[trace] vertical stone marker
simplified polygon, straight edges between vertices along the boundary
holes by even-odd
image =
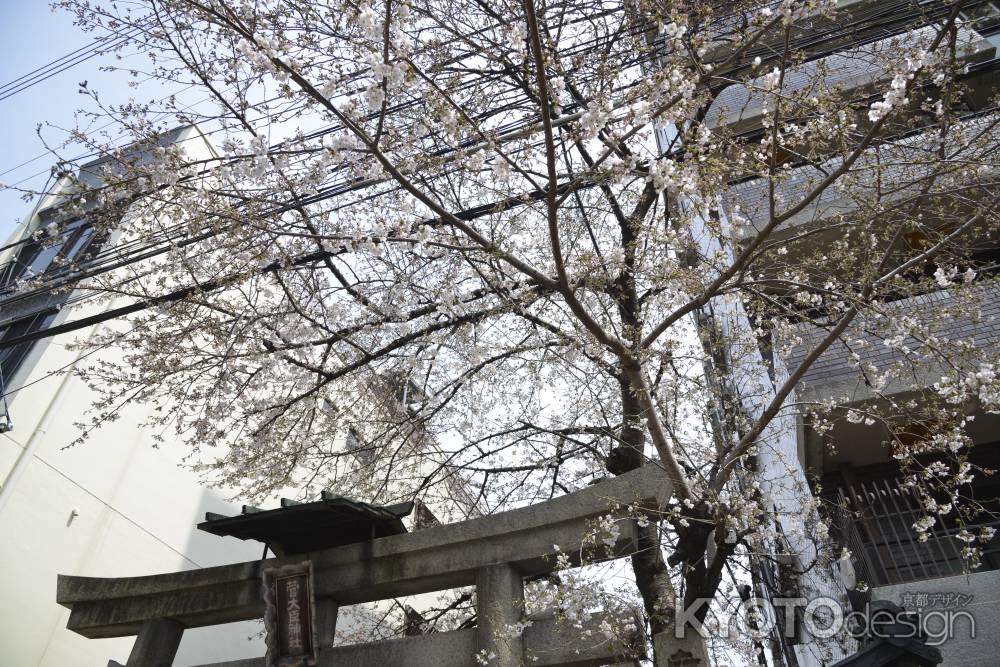
[[[315,608],[311,560],[300,563],[266,569],[263,573],[265,608],[264,620],[266,633],[267,654],[265,660],[266,667],[314,667],[317,663],[317,651],[315,625]]]

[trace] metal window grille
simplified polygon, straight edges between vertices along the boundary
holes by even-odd
[[[855,482],[837,489],[839,528],[844,545],[852,552],[859,578],[872,586],[889,585],[960,574],[968,567],[961,554],[963,543],[956,538],[959,528],[939,519],[927,533],[927,539],[920,542],[913,523],[926,514],[914,491],[901,485],[898,479],[879,479]],[[984,548],[981,569],[999,569],[1000,544],[995,540]],[[974,531],[985,525],[997,526],[1000,522],[989,520],[967,528]]]

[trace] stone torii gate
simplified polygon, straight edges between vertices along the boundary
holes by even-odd
[[[607,641],[599,630],[604,614],[594,614],[581,630],[551,618],[535,619],[521,634],[511,638],[507,628],[523,620],[523,578],[552,573],[556,568],[556,547],[577,565],[588,548],[587,538],[598,518],[613,515],[621,531],[610,552],[587,555],[589,559],[621,558],[637,550],[638,531],[626,508],[630,505],[656,510],[670,497],[670,484],[658,466],[647,466],[550,501],[489,516],[286,557],[171,573],[125,578],[58,577],[57,601],[72,611],[66,627],[90,639],[138,635],[127,663],[128,667],[171,666],[185,629],[261,618],[265,610],[263,572],[309,560],[313,571],[318,665],[327,666],[475,667],[478,654],[495,655],[488,664],[506,667],[528,664],[552,667],[634,663],[646,654],[641,621],[635,636]],[[332,646],[338,610],[341,606],[475,585],[476,589],[477,627],[364,644]],[[265,658],[218,663],[210,667],[265,667]],[[654,637],[658,647],[666,647],[673,637]],[[674,663],[662,657],[660,667]]]

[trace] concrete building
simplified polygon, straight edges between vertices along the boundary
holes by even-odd
[[[82,353],[66,348],[74,339],[91,335],[98,326],[7,348],[0,353],[8,416],[0,441],[0,522],[3,601],[0,605],[0,642],[4,655],[0,662],[10,665],[106,665],[109,657],[125,660],[133,638],[90,641],[66,629],[68,611],[53,603],[57,574],[70,571],[95,575],[138,574],[209,566],[260,556],[260,546],[198,532],[195,528],[206,512],[237,512],[221,493],[204,488],[194,473],[179,466],[183,452],[178,442],[158,447],[152,432],[140,426],[145,415],[141,408],[129,407],[85,444],[69,448],[94,394],[80,378],[56,371],[72,369]],[[114,245],[115,237],[103,238],[82,218],[67,217],[72,179],[64,176],[11,236],[5,247],[0,295],[0,341],[60,324],[68,314],[58,306],[73,298],[73,292],[21,298],[32,275],[55,275],[70,259],[86,263],[89,255]],[[215,634],[190,633],[180,650],[179,661],[192,662],[259,653],[258,624],[246,623],[219,628]],[[214,148],[196,128],[182,128],[163,140],[181,143],[192,154],[210,156]],[[91,179],[96,163],[82,169],[82,180]],[[73,319],[99,311],[93,307],[73,312]],[[48,224],[63,230],[58,238],[49,238]],[[115,355],[112,348],[98,354]]]
[[[4,592],[0,610],[0,664],[22,666],[106,665],[109,658],[126,661],[134,638],[89,640],[67,629],[68,611],[55,603],[57,573],[87,576],[128,576],[206,567],[262,558],[263,544],[212,535],[195,529],[208,512],[224,515],[240,514],[240,506],[227,501],[222,492],[206,488],[195,473],[179,464],[190,452],[179,441],[154,439],[157,434],[142,425],[152,407],[130,406],[99,428],[87,442],[71,447],[96,395],[82,379],[70,373],[85,353],[68,347],[74,340],[86,339],[103,327],[122,327],[128,323],[116,320],[11,346],[10,341],[100,313],[125,303],[88,304],[74,287],[77,273],[113,256],[121,232],[96,230],[83,214],[90,206],[80,195],[85,186],[99,185],[99,169],[111,162],[102,159],[82,166],[77,173],[63,175],[8,240],[0,260],[0,345],[0,369],[6,404],[0,404],[0,568],[0,587]],[[251,621],[187,632],[177,655],[177,665],[263,655],[261,622]],[[209,139],[195,126],[176,128],[161,138],[160,145],[180,145],[193,161],[219,157]],[[372,455],[354,431],[337,437],[366,467]],[[436,507],[430,499],[407,523],[452,515],[453,507]],[[66,290],[33,289],[33,278],[67,279]],[[121,352],[106,347],[95,354],[111,359]],[[342,628],[352,625],[349,613],[342,617]],[[456,486],[454,497],[464,497]],[[298,496],[295,488],[285,495]]]
[[[996,663],[990,635],[1000,616],[1000,540],[983,545],[982,566],[968,573],[955,521],[939,520],[923,542],[912,525],[925,511],[915,493],[907,487],[889,444],[893,437],[916,440],[933,436],[933,423],[902,424],[894,437],[880,424],[844,419],[821,435],[801,418],[789,443],[790,457],[823,500],[835,545],[850,550],[850,566],[842,565],[841,585],[857,607],[870,600],[887,600],[925,615],[932,641],[941,649],[945,665],[959,667]],[[945,9],[932,3],[885,3],[848,1],[838,3],[837,25],[818,21],[815,32],[796,33],[794,46],[813,51],[812,59],[787,71],[784,91],[793,94],[805,86],[828,90],[838,89],[848,98],[861,98],[885,87],[890,76],[881,63],[889,51],[930,39]],[[835,400],[845,415],[852,407],[860,411],[886,397],[909,397],[915,400],[940,377],[940,369],[922,366],[892,376],[876,395],[859,374],[858,364],[884,372],[903,360],[902,353],[885,345],[877,322],[859,322],[848,340],[840,341],[819,358],[799,384],[798,397],[805,401]],[[945,340],[970,338],[978,350],[1000,355],[1000,288],[994,278],[1000,262],[1000,239],[993,230],[974,240],[979,250],[973,256],[981,278],[970,291],[969,301],[957,302],[952,291],[944,288],[913,293],[885,305],[918,321],[937,321],[934,334]],[[971,2],[963,10],[956,39],[966,68],[962,81],[964,113],[945,140],[945,148],[958,149],[957,137],[989,137],[998,117],[994,98],[999,85],[1000,6],[992,2]],[[735,85],[721,92],[705,118],[715,128],[753,141],[761,136],[762,95],[751,86]],[[830,241],[836,234],[823,231],[826,223],[851,217],[859,203],[833,187],[780,227],[774,239],[791,239],[804,230],[811,230],[815,245]],[[768,188],[761,180],[748,180],[732,187],[725,201],[731,219],[735,210],[746,220],[742,233],[747,239],[768,220]],[[1000,462],[1000,416],[979,411],[966,430],[972,442],[970,461],[995,470]],[[860,174],[880,163],[910,162],[923,137],[919,131],[871,148],[852,168]],[[792,166],[774,198],[785,203],[798,201],[839,162],[833,157],[827,164]],[[970,530],[998,526],[1000,486],[994,477],[980,474],[964,491],[982,502],[987,511],[976,518]],[[801,342],[784,363],[793,369],[829,330],[804,322],[796,330]],[[810,663],[802,651],[795,650],[788,664]],[[808,256],[801,243],[790,246],[789,263],[794,263],[795,247]],[[995,148],[984,144],[981,155],[995,154]],[[911,169],[906,178],[920,178]],[[913,191],[902,189],[899,198]]]

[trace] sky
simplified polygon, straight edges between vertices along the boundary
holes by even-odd
[[[164,99],[169,89],[176,92],[181,103],[189,108],[203,108],[209,98],[203,90],[186,85],[147,81],[140,75],[138,90],[128,86],[130,76],[123,72],[102,72],[101,68],[109,65],[134,67],[140,71],[148,70],[149,59],[125,52],[123,61],[110,54],[97,55],[53,75],[29,88],[0,101],[0,183],[21,188],[44,189],[56,159],[46,148],[36,131],[38,124],[43,123],[42,134],[51,145],[58,146],[65,137],[64,129],[73,127],[75,114],[80,108],[95,110],[96,102],[79,92],[79,82],[86,81],[88,89],[98,91],[103,104],[119,104],[134,96],[143,101]],[[73,24],[73,16],[63,11],[51,11],[47,0],[0,0],[0,98],[5,97],[8,84],[94,43],[97,33],[87,33]],[[9,237],[20,221],[31,213],[33,202],[22,201],[21,192],[0,188],[0,244]],[[293,134],[297,126],[279,124],[270,127],[269,136],[273,140]],[[71,146],[61,157],[78,158],[84,151]],[[89,127],[99,129],[108,123],[99,119]]]
[[[47,123],[56,127],[42,127],[45,138],[58,146],[64,134],[58,128],[73,127],[75,112],[82,107],[93,108],[94,102],[78,92],[79,82],[87,81],[88,88],[98,91],[105,102],[123,102],[132,93],[123,74],[102,72],[99,67],[113,63],[113,56],[101,55],[87,60],[0,101],[0,183],[40,189],[44,187],[55,159],[46,149],[36,132],[38,123]],[[64,12],[50,10],[47,0],[0,0],[0,87],[92,43],[97,35],[85,33],[73,24],[72,16]],[[0,243],[7,238],[19,222],[31,212],[33,204],[22,200],[20,193],[5,189],[0,192]],[[71,149],[68,156],[76,158],[81,151]]]

